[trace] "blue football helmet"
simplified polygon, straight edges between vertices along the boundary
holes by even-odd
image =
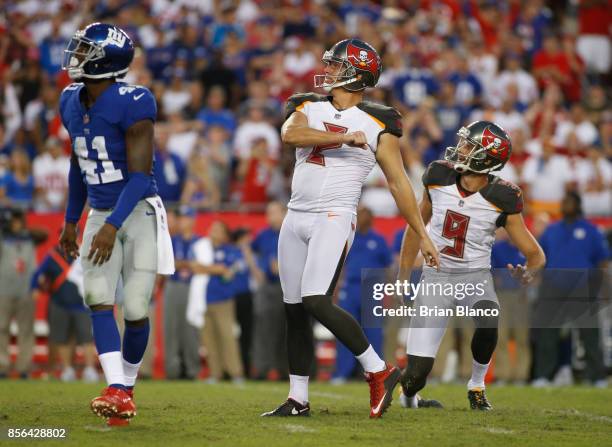
[[[121,77],[125,75],[134,56],[134,44],[127,34],[119,28],[113,25],[101,23],[93,23],[75,33],[64,52],[62,69],[67,70],[70,78],[76,81],[83,78],[94,79]]]

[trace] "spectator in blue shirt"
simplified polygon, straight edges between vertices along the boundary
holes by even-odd
[[[161,80],[164,76],[164,70],[168,67],[172,67],[175,55],[174,50],[174,46],[170,45],[165,42],[165,34],[161,29],[157,28],[155,29],[156,37],[156,41],[154,46],[146,49],[146,61],[147,67],[151,72],[152,75],[155,80]]]
[[[175,273],[166,280],[164,287],[164,334],[165,370],[167,379],[177,379],[181,378],[196,379],[200,371],[199,340],[198,329],[188,323],[186,317],[190,283],[192,275],[190,268],[190,263],[194,258],[192,248],[199,238],[194,232],[196,215],[195,210],[187,206],[182,206],[177,211],[177,222],[178,232],[172,238],[172,243],[176,268]]]
[[[32,277],[31,286],[35,298],[40,293],[48,293],[50,297],[48,313],[49,333],[49,342],[56,346],[62,365],[61,380],[67,382],[76,380],[76,372],[73,366],[73,348],[71,341],[73,337],[77,346],[83,347],[85,368],[82,375],[83,382],[97,382],[99,377],[95,367],[97,357],[93,340],[89,309],[84,305],[82,285],[83,275],[80,260],[67,256],[60,247],[56,246],[50,250]]]
[[[222,379],[224,372],[228,374],[234,382],[242,382],[244,376],[238,341],[235,336],[234,329],[236,323],[234,275],[238,269],[237,263],[243,259],[240,250],[231,244],[231,233],[229,227],[224,222],[216,220],[212,223],[208,233],[213,249],[213,263],[209,265],[202,265],[196,262],[191,264],[192,272],[210,275],[206,290],[206,298],[207,304],[203,334],[203,341],[208,353],[207,362],[210,369],[209,382],[215,382]]]
[[[225,128],[229,133],[233,133],[236,128],[237,123],[234,114],[231,110],[224,108],[226,101],[226,94],[224,89],[218,85],[211,88],[206,101],[206,106],[197,114],[197,118],[201,121],[208,127],[215,125]]]
[[[225,40],[230,33],[235,33],[241,40],[245,38],[245,31],[243,27],[236,19],[236,7],[232,4],[227,4],[222,10],[218,20],[213,24],[210,36],[210,43],[213,49],[220,49],[225,42]]]
[[[579,332],[585,352],[587,378],[596,386],[606,386],[604,363],[597,317],[597,299],[601,282],[601,277],[607,266],[608,252],[607,242],[599,230],[591,223],[582,217],[582,207],[581,198],[576,192],[567,192],[561,204],[562,219],[550,225],[541,236],[540,243],[546,255],[547,262],[536,310],[536,324],[548,323],[547,328],[538,330],[535,346],[534,386],[546,386],[558,367],[559,351],[560,328],[550,328],[551,324],[560,326],[571,323],[581,316]],[[587,321],[589,315],[593,315],[591,321]]]
[[[392,264],[391,252],[383,236],[372,230],[373,220],[373,213],[367,207],[359,207],[357,215],[357,228],[351,248],[345,262],[342,285],[338,297],[338,305],[353,316],[357,321],[361,321],[362,312],[369,312],[369,306],[362,302],[362,269],[379,269],[372,273],[380,277],[380,282],[384,282],[386,278],[386,269]],[[352,376],[357,362],[353,354],[341,343],[337,340],[336,367],[333,377],[335,383],[342,383]],[[383,335],[382,328],[365,328],[364,331],[373,348],[382,356],[382,349]]]
[[[270,377],[275,374],[285,375],[287,368],[286,362],[285,333],[285,313],[282,290],[278,273],[278,243],[281,226],[286,213],[286,207],[279,202],[270,202],[266,209],[266,216],[268,227],[262,230],[255,238],[245,256],[248,261],[257,284],[257,290],[254,297],[254,319],[255,323],[253,338],[253,365],[258,378]]]
[[[439,95],[439,102],[435,110],[436,115],[442,135],[440,146],[444,148],[455,145],[457,138],[457,130],[462,127],[467,117],[467,111],[463,106],[458,103],[456,96],[456,90],[455,85],[451,82],[447,81],[442,83]]]
[[[34,194],[34,180],[31,171],[31,165],[30,160],[26,152],[20,149],[15,149],[11,154],[10,164],[12,169],[0,180],[0,200],[4,199],[10,205],[19,207],[25,209],[31,208]]]
[[[39,46],[40,58],[40,63],[41,67],[49,77],[53,79],[61,70],[61,66],[64,55],[64,50],[66,46],[66,39],[60,35],[60,28],[63,22],[61,16],[57,16],[52,19],[52,29],[50,35],[43,40]]]
[[[393,86],[393,91],[394,97],[398,99],[405,108],[412,109],[417,108],[427,96],[433,96],[438,93],[439,86],[433,74],[426,70],[416,69],[411,69],[405,73],[398,76],[395,80]]]
[[[448,80],[455,85],[456,91],[456,98],[459,105],[469,109],[480,104],[483,91],[482,85],[476,75],[470,71],[469,64],[469,58],[462,57],[458,57],[458,70],[453,73],[449,76]]]
[[[157,127],[155,134],[156,141],[155,160],[155,168],[154,173],[159,195],[166,204],[170,204],[179,203],[186,178],[187,171],[184,163],[179,156],[168,151],[167,144],[169,135],[167,131],[161,127]]]
[[[496,379],[503,383],[513,382],[517,384],[525,384],[529,378],[531,354],[528,325],[529,319],[529,305],[525,288],[522,288],[519,282],[513,278],[507,267],[509,265],[525,265],[525,258],[515,245],[507,237],[505,231],[498,230],[498,239],[493,246],[491,264],[501,311],[496,357],[495,372]],[[510,361],[509,342],[512,338],[515,344],[514,362]]]
[[[253,296],[251,290],[251,270],[247,258],[248,254],[247,249],[250,243],[250,236],[248,228],[239,228],[232,233],[232,241],[241,252],[241,257],[234,265],[235,273],[233,281],[234,286],[236,313],[236,319],[240,329],[239,345],[242,362],[245,373],[249,374],[251,370],[251,358],[253,323]]]

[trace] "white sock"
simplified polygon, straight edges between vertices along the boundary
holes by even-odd
[[[365,371],[370,373],[379,372],[385,370],[386,364],[379,356],[370,344],[366,350],[366,351],[356,357]]]
[[[136,364],[129,363],[124,359],[122,357],[122,363],[125,380],[125,385],[132,387],[134,386],[137,378],[139,369],[142,363],[142,361]]]
[[[472,365],[472,374],[470,379],[468,383],[468,390],[478,388],[485,389],[485,376],[488,370],[489,364],[481,364],[473,360]]]
[[[415,409],[413,408],[418,408],[418,399],[416,393],[415,395],[411,397],[407,397],[409,403],[409,407]]]
[[[293,375],[289,374],[290,382],[290,389],[288,397],[302,404],[306,404],[308,401],[308,388],[309,376],[303,376]]]
[[[103,370],[107,385],[116,384],[126,385],[122,361],[122,355],[120,351],[113,351],[101,354],[98,356]]]

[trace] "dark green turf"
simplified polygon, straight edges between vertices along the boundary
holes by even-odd
[[[470,412],[464,386],[435,386],[427,389],[424,396],[438,399],[446,406],[445,410],[405,410],[399,407],[397,395],[393,405],[381,420],[368,420],[368,388],[364,382],[338,386],[317,383],[311,386],[312,418],[259,418],[261,412],[272,409],[286,398],[288,385],[284,383],[248,383],[242,387],[226,384],[212,385],[184,382],[146,382],[138,385],[136,399],[139,413],[128,428],[107,429],[102,420],[93,415],[88,408],[89,400],[101,390],[102,386],[51,382],[0,381],[0,445],[64,445],[126,447],[142,445],[183,446],[298,446],[302,445],[331,446],[499,446],[515,445],[548,446],[599,446],[612,445],[612,391],[582,387],[534,390],[528,387],[488,387],[487,394],[494,408],[493,413]],[[68,439],[63,441],[8,441],[5,434],[7,427],[63,427],[68,429]]]

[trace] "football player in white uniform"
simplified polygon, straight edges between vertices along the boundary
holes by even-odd
[[[314,348],[310,316],[316,318],[353,352],[364,368],[370,388],[370,418],[380,417],[390,404],[393,391],[400,378],[400,371],[384,362],[373,349],[354,317],[332,303],[332,295],[345,258],[353,240],[355,229],[356,211],[364,181],[376,162],[380,164],[401,214],[419,236],[419,244],[426,260],[432,267],[437,265],[438,254],[425,229],[412,188],[403,167],[398,140],[402,135],[400,114],[395,109],[363,100],[363,90],[376,85],[381,71],[381,60],[375,49],[359,39],[348,39],[337,43],[324,54],[325,74],[315,76],[315,86],[326,88],[330,96],[311,93],[293,95],[288,101],[286,119],[281,131],[283,142],[296,148],[296,161],[292,184],[292,195],[279,237],[278,262],[287,318],[287,334],[290,380],[289,400],[263,416],[307,416],[310,412],[308,400],[308,381],[313,359]]]
[[[402,389],[401,406],[413,408],[432,406],[442,406],[438,402],[421,399],[416,393],[424,387],[446,328],[448,316],[420,311],[424,306],[432,310],[466,308],[473,314],[476,327],[471,345],[473,360],[472,376],[468,384],[468,398],[472,409],[487,410],[493,409],[485,396],[484,378],[497,342],[498,317],[499,307],[490,270],[491,251],[497,227],[504,227],[510,238],[526,258],[526,265],[507,266],[522,283],[527,283],[546,262],[542,249],[526,227],[521,214],[523,203],[522,192],[518,187],[489,173],[501,169],[509,159],[512,150],[510,138],[500,126],[488,121],[477,121],[459,130],[458,146],[446,148],[445,161],[433,161],[422,176],[425,189],[420,206],[423,219],[429,226],[429,233],[440,252],[440,267],[437,271],[425,266],[421,277],[422,291],[415,298],[416,316],[411,319],[407,340],[408,363],[401,380]],[[420,236],[410,228],[405,233],[400,256],[400,281],[408,280],[419,248]],[[435,284],[451,285],[470,284],[473,292],[466,296],[442,297],[438,288],[427,286]]]

